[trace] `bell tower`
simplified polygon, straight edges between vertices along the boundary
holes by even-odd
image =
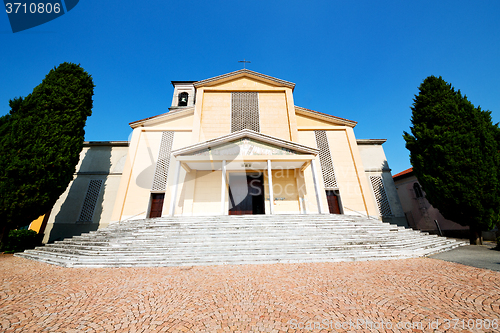
[[[197,81],[171,81],[174,88],[172,103],[169,109],[170,111],[186,107],[194,106],[195,102],[195,96],[196,90],[193,83]]]

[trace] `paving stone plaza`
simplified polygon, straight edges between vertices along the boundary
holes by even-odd
[[[0,255],[0,332],[422,332],[500,332],[500,272],[491,271],[428,258],[398,260],[328,263],[253,265],[229,265],[143,268],[65,268],[7,255]]]

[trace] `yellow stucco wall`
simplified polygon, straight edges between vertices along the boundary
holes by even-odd
[[[195,186],[193,206],[193,215],[221,215],[221,186],[222,176],[221,171],[197,171],[197,174]]]
[[[163,131],[175,131],[172,150],[183,147],[191,143],[194,114],[194,108],[186,111],[176,111],[164,117],[160,116],[151,120],[143,127],[135,128],[131,137],[129,150],[117,196],[112,215],[112,221],[124,220],[131,217],[142,218],[147,216],[151,194],[151,189]],[[170,202],[172,185],[175,172],[175,160],[172,160],[169,168],[168,183],[164,198],[163,215],[168,215]],[[186,173],[181,171],[179,193],[183,189],[182,184]]]
[[[367,214],[374,217],[378,217],[379,213],[378,208],[373,195],[373,191],[371,186],[368,181],[365,175],[365,170],[359,150],[354,133],[353,128],[347,128],[346,131],[347,139],[351,148],[352,155],[352,159],[356,170],[356,175],[358,178],[363,199],[364,199],[364,203],[368,213]]]
[[[294,214],[299,214],[300,212],[299,198],[295,173],[295,169],[288,169],[284,170],[272,170],[273,182],[274,214],[287,214],[285,213]],[[264,184],[266,204],[266,213],[269,213],[269,186],[267,174],[267,170],[264,170]]]
[[[208,91],[203,94],[200,134],[199,141],[204,141],[228,134],[231,132],[231,94],[227,92],[214,92]]]
[[[212,139],[227,134],[231,132],[231,92],[240,91],[254,91],[259,93],[259,107],[260,127],[262,133],[278,137],[287,140],[295,141],[296,124],[293,106],[293,96],[290,88],[281,87],[251,78],[247,77],[240,77],[232,80],[216,83],[198,89],[196,110],[193,120],[193,132],[196,137],[192,142],[194,143]],[[293,133],[289,132],[291,127]]]
[[[189,216],[193,215],[193,211],[194,195],[195,187],[197,176],[197,170],[191,170],[191,172],[185,173],[185,177],[181,181],[179,192],[179,197],[178,202],[176,208],[176,213],[184,215]],[[169,207],[167,205],[165,212],[168,212]],[[169,198],[169,204],[170,202],[170,196]]]
[[[150,198],[150,193],[152,184],[161,141],[162,131],[153,131],[151,132],[141,132],[137,142],[131,147],[131,151],[135,151],[135,156],[131,156],[131,172],[123,208],[121,218],[128,218],[137,215],[145,217]]]
[[[163,216],[168,216],[170,208],[171,196],[173,192],[174,185],[175,179],[175,175],[177,168],[177,161],[172,156],[169,165],[167,188],[165,192],[165,196],[164,205],[162,213]],[[175,207],[175,214],[182,214],[183,207],[180,201],[180,194],[183,193],[185,187],[190,181],[188,174],[184,168],[180,167],[179,170],[179,181],[178,185],[176,202]],[[174,140],[172,146],[172,151],[186,146],[189,141],[190,141],[192,134],[191,132],[186,132],[180,131],[174,133]]]
[[[343,206],[344,206],[344,211],[347,215],[356,211],[366,213],[366,209],[362,194],[361,185],[356,172],[354,161],[345,130],[340,130],[336,131],[326,131],[332,160]]]
[[[276,92],[272,93],[266,92],[259,92],[259,105],[260,127],[261,133],[277,137],[286,140],[291,140],[289,126],[287,111],[287,105],[285,92]]]
[[[151,190],[163,131],[143,129],[139,128],[134,131],[131,143],[127,163],[125,168],[120,186],[119,193],[113,213],[113,221],[126,219],[132,217],[141,218],[146,217],[151,195]],[[176,163],[175,159],[171,159],[169,166],[168,181],[164,200],[163,215],[168,215],[171,195],[175,175]],[[172,144],[172,150],[183,147],[190,141],[192,133],[185,131],[177,131],[174,135],[174,140]],[[183,190],[183,185],[186,175],[185,171],[181,168],[178,194]]]
[[[352,128],[348,127],[345,127],[334,130],[326,130],[331,156],[340,193],[341,201],[345,214],[359,214],[356,212],[376,216],[376,207],[373,201],[369,186],[365,178],[361,177],[364,173],[363,165],[356,144]],[[304,173],[306,190],[307,190],[306,200],[308,209],[315,210],[317,205],[314,195],[314,190],[312,178],[312,174],[309,167]],[[313,147],[317,147],[314,131],[310,130],[300,130],[299,135],[300,143]],[[328,211],[328,205],[325,192],[319,157],[316,160],[319,183],[321,188],[321,196],[325,211]]]
[[[304,184],[300,190],[305,193],[304,200],[305,209],[307,213],[319,213],[314,184],[312,172],[312,165],[311,165],[305,169],[302,176],[303,178],[299,181]],[[316,173],[318,177],[319,188],[319,192],[323,207],[326,213],[328,210],[328,205],[325,191],[324,190],[323,179],[321,171],[320,164],[319,156],[315,158],[317,168]],[[298,131],[298,137],[300,143],[310,147],[316,147],[316,141],[314,131]]]

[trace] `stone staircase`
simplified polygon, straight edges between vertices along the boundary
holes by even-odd
[[[140,220],[131,220],[113,224],[106,228],[16,254],[17,256],[67,267],[109,267],[207,265],[226,264],[251,264],[325,262],[414,258],[448,250],[466,244],[465,242],[445,238],[427,234],[371,219],[346,215],[244,215],[238,216],[168,217]]]

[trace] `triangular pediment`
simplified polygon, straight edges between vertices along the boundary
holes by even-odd
[[[272,155],[299,155],[303,153],[294,150],[263,142],[246,137],[238,139],[214,147],[206,148],[192,153],[183,155],[184,156],[220,156],[222,155],[237,156]]]
[[[289,141],[266,135],[250,130],[245,129],[231,134],[183,148],[173,151],[174,156],[260,156],[299,155],[312,154],[317,155],[318,149],[302,145]]]
[[[251,90],[256,89],[264,89],[270,87],[285,87],[294,89],[295,85],[294,83],[283,80],[245,69],[233,72],[196,82],[194,85],[196,88],[205,87],[212,87],[232,89],[247,89]]]

